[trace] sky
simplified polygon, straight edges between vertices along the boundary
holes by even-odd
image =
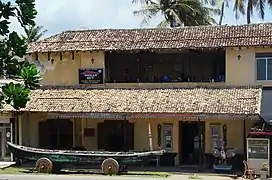
[[[36,0],[36,8],[38,12],[36,19],[36,24],[42,26],[48,30],[44,37],[47,37],[59,33],[66,30],[86,29],[86,28],[90,29],[121,28],[144,28],[155,27],[162,18],[160,15],[156,16],[148,25],[143,26],[139,25],[141,24],[142,17],[134,16],[132,12],[139,9],[141,5],[132,4],[132,0],[61,0]],[[246,17],[241,17],[237,20],[236,20],[231,6],[226,9],[225,16],[222,24],[236,25],[235,24],[246,24]],[[23,30],[18,23],[14,20],[12,23],[11,29],[23,34]],[[265,14],[265,18],[264,22],[272,21],[272,10],[266,8]],[[254,23],[258,23],[263,22],[259,19],[256,13],[252,21]],[[216,19],[220,19],[217,16]]]

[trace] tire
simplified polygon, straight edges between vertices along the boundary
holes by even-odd
[[[102,163],[101,167],[103,174],[108,175],[114,175],[118,174],[119,170],[119,166],[120,167],[118,162],[114,159],[112,158],[109,158],[105,159]]]
[[[39,173],[52,173],[53,169],[53,164],[51,160],[47,158],[42,158],[38,159],[35,165],[36,171]]]

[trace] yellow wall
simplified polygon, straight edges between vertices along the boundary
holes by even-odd
[[[257,65],[255,57],[255,53],[270,53],[272,52],[272,48],[241,48],[240,50],[237,48],[228,48],[226,51],[226,83],[232,85],[259,85],[270,86],[272,85],[272,81],[258,81],[256,80],[256,76],[257,72],[256,71]],[[242,59],[238,60],[237,56],[240,55]]]
[[[152,142],[153,148],[154,150],[158,150],[162,149],[163,145],[163,144],[159,147],[157,143],[158,140],[157,135],[157,126],[158,124],[169,123],[173,124],[173,151],[178,153],[179,149],[179,143],[178,145],[179,137],[179,131],[178,127],[179,124],[178,119],[174,119],[168,120],[170,119],[158,120],[136,119],[138,120],[128,120],[133,123],[134,123],[134,150],[139,151],[150,150],[149,143],[149,136],[148,132],[149,128],[149,121],[151,125]],[[98,123],[100,123],[104,121],[104,119],[76,119],[77,121],[81,123],[82,121],[82,129],[78,129],[76,133],[78,137],[79,133],[82,136],[83,131],[82,130],[83,128],[87,127],[88,128],[95,128],[95,137],[83,137],[82,144],[83,146],[89,150],[97,150],[98,146],[97,135],[97,127]],[[179,157],[177,154],[176,159],[176,164],[178,163],[178,159]]]
[[[130,122],[134,123],[134,150],[139,151],[150,150],[149,143],[148,133],[149,121],[151,124],[151,129],[153,149],[158,150],[163,148],[163,131],[162,134],[162,145],[159,147],[157,143],[157,125],[167,123],[173,124],[173,140],[172,138],[173,146],[173,152],[179,153],[179,142],[181,140],[179,137],[179,119],[150,119],[152,120],[144,119],[136,119],[134,120],[130,120]],[[223,119],[211,119],[209,120],[203,120],[205,123],[205,153],[211,153],[212,147],[210,135],[211,135],[210,128],[210,123],[220,123],[221,125],[226,124],[228,129],[227,140],[228,138],[228,147],[235,148],[237,154],[243,154],[243,120]],[[74,122],[74,145],[82,145],[89,150],[97,150],[98,146],[97,137],[97,124],[104,121],[102,119],[72,119]],[[35,147],[39,147],[39,122],[47,119],[49,117],[45,114],[39,113],[24,113],[23,118],[23,145]],[[83,137],[83,129],[86,127],[91,127],[95,128],[95,137]],[[246,136],[248,135],[249,131],[255,121],[246,120]],[[175,159],[175,163],[179,165],[179,154],[178,154]]]
[[[227,127],[227,146],[230,148],[235,148],[237,154],[243,154],[244,138],[243,131],[244,133],[243,127],[244,129],[244,123],[242,118],[241,120],[235,119],[217,119],[219,120],[214,119],[212,120],[206,120],[205,129],[205,153],[211,153],[212,151],[212,147],[211,134],[210,125],[214,123],[220,123],[221,125],[221,134],[222,132],[222,126],[225,124]],[[246,120],[246,128],[245,136],[246,138],[249,133],[250,129],[255,121],[251,120]]]
[[[29,113],[27,112],[22,115],[22,133],[23,135],[22,142],[23,140],[22,144],[27,146],[38,147],[39,145],[39,123],[40,121],[44,121],[48,118],[47,117],[45,114],[39,113]],[[43,137],[46,138],[48,137]]]
[[[83,142],[82,144],[86,149],[91,150],[97,150],[98,146],[97,135],[98,137],[97,132],[97,127],[98,123],[105,121],[102,119],[81,119],[82,123],[82,129],[85,128],[95,128],[95,137],[83,137]],[[83,134],[83,131],[82,132]]]
[[[43,77],[42,84],[45,85],[78,85],[78,68],[105,68],[105,53],[101,51],[99,53],[98,51],[92,52],[87,51],[85,52],[75,52],[74,60],[72,60],[72,52],[66,52],[62,53],[62,60],[60,60],[60,53],[50,53],[50,59],[54,60],[53,65],[48,59],[48,53],[38,54],[38,60],[46,67],[42,76]],[[272,52],[272,48],[240,48],[242,49],[234,48],[226,48],[226,83],[230,85],[272,85],[272,81],[268,82],[256,82],[256,67],[255,52],[264,52],[268,53]],[[29,56],[30,61],[36,59],[35,53]],[[167,84],[157,83],[159,87],[167,86]],[[176,87],[184,83],[170,83],[175,84]],[[107,84],[110,86],[118,87],[118,84],[111,85]],[[239,55],[242,57],[239,61],[237,57]],[[94,59],[94,63],[91,62],[92,57]],[[147,86],[152,86],[151,83]],[[144,85],[145,87],[148,85]],[[105,76],[105,70],[104,73]]]
[[[77,85],[78,83],[78,69],[81,68],[103,68],[105,67],[104,62],[104,52],[92,52],[86,51],[88,52],[75,52],[74,55],[74,60],[72,60],[72,54],[73,53],[69,52],[62,53],[62,60],[60,60],[60,53],[50,53],[50,59],[54,59],[53,63],[50,61],[48,61],[48,53],[38,54],[38,61],[44,65],[44,71],[42,72],[42,76],[43,78],[41,83],[44,85]],[[29,59],[35,62],[36,57],[35,54],[29,55]],[[94,62],[91,61],[92,57],[94,60]]]

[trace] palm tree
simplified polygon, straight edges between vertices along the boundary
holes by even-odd
[[[146,24],[155,16],[160,13],[164,16],[164,20],[161,21],[158,25],[158,27],[165,27],[169,25],[172,27],[186,26],[201,25],[208,25],[216,22],[211,16],[211,13],[219,13],[216,9],[209,8],[204,6],[204,3],[198,0],[139,0],[142,3],[142,9],[132,12],[136,15],[140,15],[144,17],[144,18],[141,24]],[[133,0],[133,3],[137,3],[137,0]]]
[[[25,26],[24,28],[25,34],[24,38],[26,39],[27,43],[30,43],[38,41],[47,31],[48,30],[43,30],[43,26],[38,26],[34,25],[36,26]]]
[[[187,1],[188,4],[193,10],[186,11],[186,9],[182,10],[179,11],[179,17],[181,21],[186,26],[190,26],[207,25],[216,24],[216,22],[212,16],[210,15],[218,15],[220,14],[220,10],[218,9],[210,8],[205,6],[204,3],[197,0],[193,0],[195,1]]]
[[[219,0],[218,4],[219,4],[220,9],[220,13],[219,16],[220,16],[218,24],[221,25],[222,25],[224,15],[225,9],[226,8],[228,8],[230,3],[230,0]]]
[[[251,18],[253,15],[253,11],[256,10],[257,10],[258,13],[261,20],[262,19],[263,21],[264,17],[265,13],[264,14],[265,6],[268,5],[271,9],[272,7],[272,0],[246,0],[248,1],[242,0],[235,0],[233,9],[235,13],[235,17],[238,18],[239,18],[239,14],[244,15],[246,15],[247,19],[247,24],[250,24],[251,22]]]

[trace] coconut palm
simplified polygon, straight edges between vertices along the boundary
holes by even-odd
[[[271,9],[272,7],[272,0],[239,0],[235,0],[233,9],[235,13],[235,17],[238,18],[239,18],[240,13],[242,15],[246,15],[247,19],[247,23],[249,24],[251,23],[251,19],[253,15],[253,11],[256,10],[259,15],[260,19],[263,20],[265,15],[264,10],[265,10],[265,6],[268,5]]]
[[[211,13],[219,13],[219,11],[215,9],[209,8],[204,6],[204,3],[198,0],[138,0],[133,0],[133,3],[137,3],[139,1],[142,3],[142,8],[137,11],[133,11],[134,15],[140,15],[144,17],[141,25],[146,24],[155,16],[160,13],[164,16],[164,20],[161,21],[158,25],[158,27],[165,27],[169,25],[171,27],[187,26],[200,25],[208,25],[216,22],[211,16]]]
[[[25,26],[24,28],[25,34],[24,38],[26,39],[27,43],[30,43],[38,41],[47,31],[48,30],[43,30],[43,26],[38,26],[34,25],[36,26]]]
[[[190,26],[207,25],[216,24],[216,22],[212,16],[213,15],[218,15],[220,14],[220,10],[218,9],[207,7],[204,4],[204,3],[197,0],[193,0],[195,1],[187,1],[188,5],[192,8],[188,10],[186,8],[180,11],[178,11],[179,13],[179,17],[181,21],[186,26]]]
[[[219,9],[220,7],[220,12],[219,16],[220,16],[218,24],[221,25],[222,25],[224,15],[225,9],[225,8],[229,8],[230,0],[219,0],[218,3]]]

